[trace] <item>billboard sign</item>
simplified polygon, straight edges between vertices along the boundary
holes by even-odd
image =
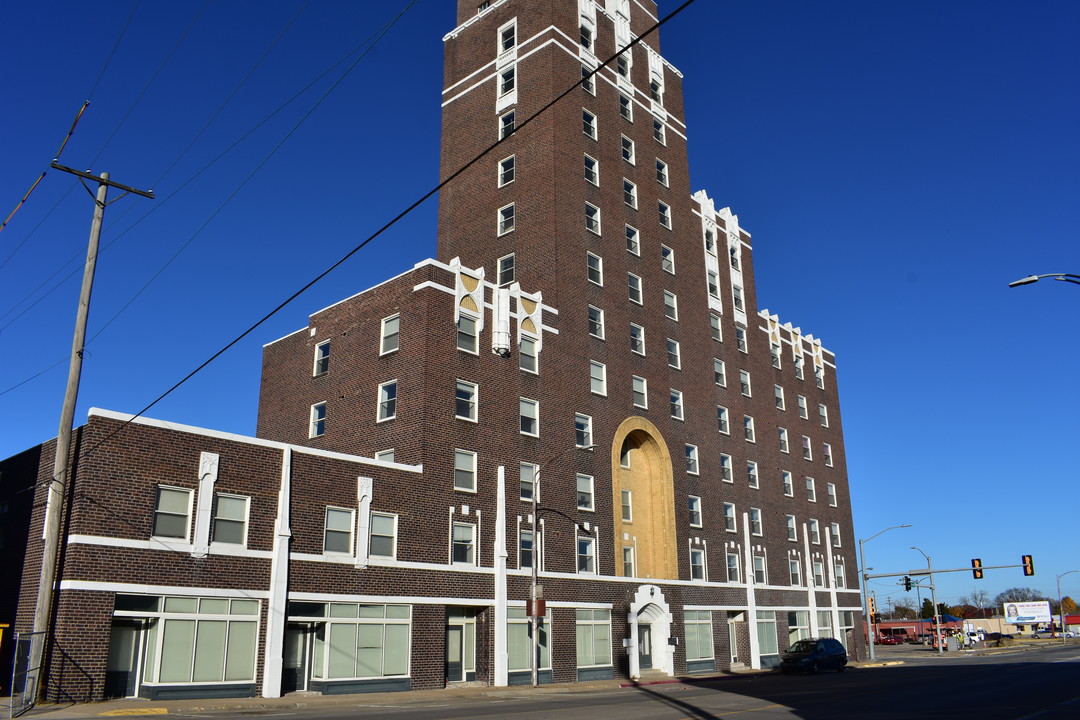
[[[1022,624],[1045,623],[1051,622],[1050,601],[1039,601],[1037,602],[1017,602],[1004,604],[1004,610],[1005,622],[1011,624]]]

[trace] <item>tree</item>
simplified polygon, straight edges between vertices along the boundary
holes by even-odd
[[[916,619],[915,602],[909,597],[901,597],[894,603],[893,610],[894,617],[905,620]]]
[[[1007,603],[1020,602],[1031,602],[1049,599],[1040,591],[1025,587],[1023,588],[1017,587],[1015,588],[1010,588],[997,595],[994,600],[994,604],[999,607]]]
[[[1073,613],[1077,612],[1077,605],[1073,598],[1069,596],[1065,596],[1061,602],[1061,608],[1066,614]]]
[[[919,617],[923,619],[930,618],[934,615],[933,603],[929,598],[923,599],[923,601]]]

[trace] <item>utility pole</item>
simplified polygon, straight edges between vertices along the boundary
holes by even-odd
[[[40,681],[46,643],[45,638],[51,637],[52,607],[56,579],[63,505],[69,486],[71,443],[74,415],[80,380],[89,307],[108,189],[114,187],[124,191],[124,195],[131,193],[153,199],[153,192],[140,190],[111,181],[106,171],[98,176],[63,166],[54,160],[51,167],[98,183],[81,291],[77,313],[68,378],[58,433],[52,478],[49,484],[43,529],[43,545],[41,570],[34,616],[33,631],[37,642],[32,642],[29,668],[36,673],[33,697],[40,698],[44,685]]]

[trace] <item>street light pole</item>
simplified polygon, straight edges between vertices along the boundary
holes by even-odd
[[[1009,283],[1009,287],[1018,287],[1024,285],[1032,284],[1043,278],[1052,278],[1055,280],[1067,282],[1080,285],[1080,275],[1065,273],[1048,273],[1050,274],[1031,275]]]
[[[1071,570],[1057,576],[1057,591],[1059,610],[1059,614],[1062,637],[1062,644],[1066,645],[1066,633],[1065,613],[1062,604],[1061,578],[1068,574],[1080,572],[1080,570]]]
[[[868,538],[859,540],[859,562],[861,567],[860,576],[862,583],[862,601],[864,616],[868,633],[869,661],[875,660],[875,649],[874,651],[875,639],[873,629],[870,620],[868,601],[867,574],[868,569],[865,564],[864,547],[865,543],[892,529],[905,528],[911,527],[911,524],[903,524],[896,526],[892,526],[885,529]]]
[[[935,632],[935,637],[939,655],[943,654],[943,640],[940,629],[940,616],[939,607],[936,598],[936,586],[933,579],[932,559],[918,547],[912,546],[912,548],[920,552],[927,559],[934,614]]]

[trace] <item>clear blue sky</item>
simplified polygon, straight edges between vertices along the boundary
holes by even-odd
[[[1006,283],[1030,273],[1080,272],[1076,217],[1080,207],[1079,3],[1073,2],[795,2],[699,0],[663,30],[663,54],[684,73],[693,185],[732,209],[753,235],[759,303],[836,351],[857,538],[908,522],[867,544],[869,564],[881,573],[925,566],[917,544],[941,567],[1018,563],[1022,552],[1035,555],[1037,577],[1025,579],[1018,569],[991,571],[977,586],[993,596],[1007,587],[1030,586],[1054,596],[1056,574],[1080,568],[1076,551],[1080,287],[1050,281],[1012,290]],[[99,84],[95,82],[135,1],[9,3],[0,35],[0,61],[6,72],[0,121],[0,214],[6,215],[52,158],[84,98],[93,100],[60,161],[72,167],[110,172],[115,181],[156,191],[159,199],[122,198],[107,210],[77,421],[93,406],[135,413],[437,182],[442,42],[455,19],[453,0],[420,0],[317,106],[355,54],[192,181],[194,174],[368,37],[408,3],[315,1],[304,10],[196,144],[166,172],[303,3],[296,1],[214,0],[203,2],[143,2]],[[51,438],[56,432],[92,199],[71,177],[52,171],[0,239],[0,458]],[[435,204],[429,202],[146,414],[152,417],[245,434],[254,433],[262,345],[306,325],[307,314],[374,284],[435,253]],[[940,600],[954,602],[977,585],[968,572],[939,576]],[[116,314],[186,242],[188,246],[125,311]],[[884,579],[872,584],[882,602],[904,593]],[[1080,572],[1062,579],[1064,593],[1080,597]],[[11,387],[59,361],[58,366],[11,391]]]

